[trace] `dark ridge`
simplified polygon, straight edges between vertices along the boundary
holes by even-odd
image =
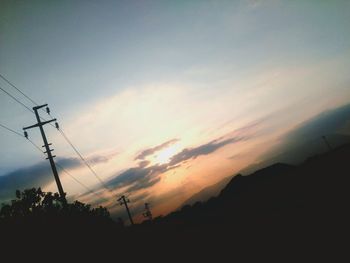
[[[348,237],[350,187],[350,143],[325,153],[310,157],[300,165],[296,166],[281,163],[277,163],[246,176],[238,175],[233,178],[217,197],[211,198],[207,201],[184,206],[181,210],[132,227],[118,227],[110,223],[107,213],[102,212],[103,220],[95,219],[87,221],[80,215],[71,216],[65,212],[49,220],[27,221],[23,217],[14,224],[0,222],[0,233],[7,246],[35,251],[40,243],[40,250],[53,253],[59,245],[74,248],[73,252],[85,251],[101,253],[112,257],[117,249],[119,255],[143,258],[150,251],[155,251],[154,258],[166,253],[168,257],[175,258],[180,255],[182,260],[188,259],[189,256],[207,259],[206,255],[213,254],[216,261],[222,255],[228,255],[231,260],[250,256],[261,261],[263,253],[278,257],[283,262],[296,255],[295,260],[304,259],[308,261],[317,258],[325,259],[325,253],[330,252],[332,261],[343,252],[347,251],[344,240]],[[86,210],[88,214],[101,215],[81,204],[75,204],[73,211]],[[30,242],[17,242],[29,238]],[[50,242],[43,242],[48,235]]]

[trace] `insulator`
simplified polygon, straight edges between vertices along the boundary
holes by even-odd
[[[59,125],[56,121],[55,123],[55,126],[57,130],[59,129]]]
[[[46,107],[46,110],[47,114],[50,114],[50,110],[49,107]]]
[[[24,133],[24,137],[28,139],[28,134],[25,130]]]

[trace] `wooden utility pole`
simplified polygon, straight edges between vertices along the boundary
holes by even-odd
[[[144,217],[149,219],[151,222],[153,218],[153,216],[150,209],[149,204],[150,203],[145,203],[145,212],[143,214]]]
[[[126,197],[123,194],[118,200],[120,204],[120,205],[124,205],[126,209],[131,225],[135,225],[134,224],[129,208],[127,204],[128,203],[131,201]]]
[[[47,104],[43,105],[33,107],[33,110],[35,114],[37,122],[36,124],[23,128],[23,130],[39,127],[44,144],[44,146],[46,150],[44,153],[46,153],[48,157],[45,159],[48,159],[50,163],[51,167],[57,186],[60,196],[65,205],[66,203],[65,193],[64,191],[57,171],[55,163],[53,158],[56,157],[50,153],[54,150],[50,148],[51,143],[48,143],[43,126],[54,121],[56,121],[56,119],[52,119],[47,121],[42,122],[39,114],[38,111],[40,108],[47,107]],[[27,134],[25,131],[25,135],[27,138]],[[47,112],[49,112],[49,109],[47,108]],[[56,126],[57,128],[57,123]]]

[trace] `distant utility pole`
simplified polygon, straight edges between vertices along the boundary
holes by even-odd
[[[144,217],[149,219],[151,222],[153,218],[149,205],[149,203],[145,203],[145,212],[143,214]]]
[[[322,136],[322,138],[324,141],[329,151],[333,150],[332,149],[332,148],[326,137],[327,136]]]
[[[47,142],[47,140],[43,126],[54,121],[56,121],[56,119],[50,119],[52,120],[42,122],[40,117],[38,111],[40,108],[47,107],[46,110],[49,114],[49,109],[46,104],[34,107],[33,108],[37,121],[37,123],[31,126],[30,126],[23,128],[25,137],[28,138],[28,134],[25,130],[33,128],[39,127],[43,139],[44,145],[44,146],[46,150],[47,158],[50,162],[51,167],[57,186],[60,196],[63,202],[66,203],[65,193],[62,186],[56,167],[55,163],[53,159],[55,156],[50,153],[54,150],[49,148],[49,146],[53,144]],[[57,129],[58,125],[56,122],[56,127]]]
[[[120,204],[120,205],[124,205],[126,209],[131,225],[135,225],[134,224],[129,208],[127,204],[128,203],[131,201],[123,195],[118,199],[118,200]]]

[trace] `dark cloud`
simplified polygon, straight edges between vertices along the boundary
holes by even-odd
[[[109,158],[105,156],[94,156],[90,158],[87,161],[91,164],[105,163],[109,161]]]
[[[172,157],[169,163],[158,165],[150,165],[150,161],[141,159],[149,155],[154,153],[176,142],[178,139],[170,140],[162,144],[144,151],[138,155],[137,160],[141,160],[138,164],[138,166],[130,168],[114,176],[114,177],[105,183],[110,189],[125,188],[125,193],[133,193],[142,189],[146,189],[158,183],[161,179],[161,174],[178,167],[190,160],[203,155],[208,155],[225,146],[251,137],[250,131],[255,130],[257,123],[254,123],[233,131],[221,137],[200,146],[192,148],[185,148],[179,153]],[[82,164],[76,159],[70,158],[58,160],[66,168],[73,168]],[[104,156],[96,156],[89,159],[89,161],[100,162],[108,161],[108,158],[104,158]],[[92,193],[86,193],[79,196],[79,198],[87,197]],[[99,185],[95,190],[97,191],[101,190]],[[52,177],[48,176],[50,182]]]
[[[144,205],[146,198],[147,200],[150,196],[150,193],[149,192],[145,192],[143,193],[129,196],[129,200],[134,204],[141,203],[143,205]]]
[[[135,184],[134,184],[126,190],[128,191],[126,192],[133,192],[142,189],[148,188],[158,183],[161,179],[159,176],[152,179],[148,178],[144,178],[140,180]]]
[[[48,162],[43,162],[27,167],[18,169],[8,173],[0,176],[0,200],[5,201],[14,197],[14,192],[18,189],[22,189],[34,187],[42,187],[52,182],[53,180],[52,172],[50,166]],[[57,164],[68,169],[80,166],[81,164],[79,160],[74,158],[62,158],[57,160]]]
[[[82,165],[82,162],[77,158],[57,158],[56,164],[57,164],[65,168],[66,169],[71,169],[76,168]]]
[[[142,161],[138,163],[139,167],[145,167],[149,165],[150,163],[150,161],[145,160],[143,161]]]
[[[1,176],[0,177],[0,201],[6,201],[9,199],[14,198],[16,189],[21,189],[31,187],[36,187],[41,186],[48,183],[52,181],[52,178],[49,177],[50,168],[49,163],[44,162],[25,168],[18,169]]]
[[[107,162],[118,154],[117,152],[111,152],[109,153],[101,154],[97,154],[92,156],[87,159],[88,163],[92,164],[107,163]]]
[[[331,110],[326,111],[309,120],[306,121],[290,132],[286,135],[285,140],[293,143],[297,142],[301,140],[308,140],[312,139],[326,135],[337,133],[341,130],[350,134],[350,130],[346,131],[342,129],[350,122],[350,104]]]
[[[153,150],[144,151],[144,157],[140,154],[137,160],[141,160],[136,167],[130,168],[115,175],[113,178],[106,182],[108,188],[116,190],[116,194],[130,194],[133,204],[132,210],[135,214],[142,212],[144,208],[144,201],[151,202],[152,205],[156,205],[181,195],[182,187],[177,188],[176,191],[172,191],[159,196],[149,192],[145,193],[142,191],[157,184],[161,179],[161,175],[168,171],[176,168],[191,160],[203,155],[208,155],[225,146],[236,142],[245,140],[254,136],[258,123],[255,122],[231,132],[205,144],[192,148],[186,148],[172,158],[169,163],[158,165],[150,165],[150,161],[139,159],[144,158],[148,154],[153,154],[156,148],[159,150],[175,142],[175,140],[171,140],[156,147],[152,148]],[[121,210],[116,203],[114,207],[112,204],[114,218],[115,217],[123,216],[125,210]],[[80,196],[89,198],[90,193],[86,193]],[[96,190],[101,190],[100,186],[97,186]],[[103,199],[98,200],[103,204]]]
[[[278,144],[264,154],[262,161],[257,164],[250,166],[240,172],[247,174],[262,167],[264,167],[277,162],[282,162],[294,164],[297,164],[303,161],[307,158],[316,154],[324,152],[328,150],[321,136],[326,136],[329,143],[334,147],[350,142],[350,104],[333,109],[325,111],[318,115],[304,122],[278,139]]]
[[[179,139],[173,139],[159,145],[152,148],[147,148],[149,149],[144,150],[139,154],[135,157],[135,160],[142,160],[148,156],[153,154],[158,151],[163,149],[179,141]]]
[[[130,168],[119,175],[112,179],[107,183],[111,188],[120,187],[129,187],[127,192],[132,192],[144,188],[150,187],[159,182],[160,178],[157,178],[158,175],[165,172],[170,169],[168,163],[163,165],[155,165],[147,167],[142,167],[142,166]]]
[[[14,197],[15,190],[19,189],[23,189],[35,187],[42,187],[54,181],[52,173],[51,168],[48,162],[43,162],[30,166],[22,168],[17,169],[11,172],[4,174],[0,176],[0,201],[7,201]],[[64,176],[65,174],[60,172],[60,167],[67,169],[72,169],[77,168],[83,165],[80,159],[76,158],[57,158],[56,161],[57,168],[60,176]],[[101,156],[94,156],[91,158],[89,158],[89,162],[96,164],[102,162],[106,162],[108,158]]]
[[[179,153],[172,157],[170,161],[170,165],[176,165],[182,162],[192,159],[194,159],[202,155],[206,155],[210,154],[223,147],[229,144],[231,144],[240,141],[245,138],[241,137],[236,137],[238,138],[233,138],[227,139],[222,141],[214,140],[206,144],[193,148],[186,148]]]
[[[223,140],[220,138],[194,148],[186,148],[171,158],[170,162],[165,164],[159,165],[147,166],[149,162],[141,162],[138,167],[130,168],[118,175],[117,175],[106,184],[112,188],[120,188],[127,187],[126,192],[133,192],[141,189],[145,189],[150,187],[158,183],[161,179],[160,175],[165,172],[178,167],[183,163],[190,160],[190,159],[194,159],[202,155],[208,155],[225,146],[245,139],[247,137],[243,137],[239,137],[229,138]],[[168,142],[168,146],[171,141]],[[164,148],[165,144],[162,144]]]
[[[293,130],[288,133],[281,139],[282,143],[277,149],[274,149],[275,154],[278,155],[286,161],[289,161],[293,163],[302,161],[309,156],[326,151],[328,149],[323,141],[322,136],[326,136],[329,143],[334,147],[350,141],[350,129],[347,125],[350,121],[350,104],[335,109],[326,111],[303,123]]]

